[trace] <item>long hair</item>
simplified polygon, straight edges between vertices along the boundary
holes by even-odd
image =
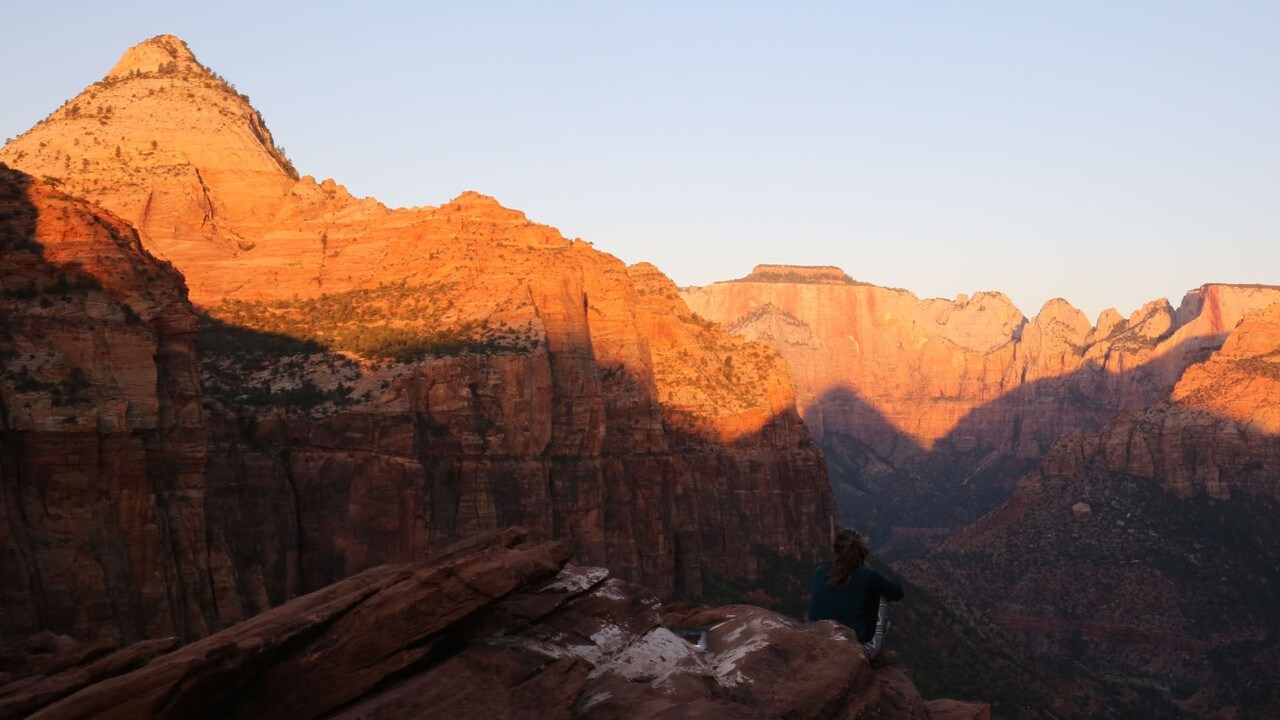
[[[842,587],[848,583],[855,568],[864,565],[869,555],[867,540],[854,530],[847,528],[842,528],[836,533],[833,544],[834,556],[827,583],[828,588]]]

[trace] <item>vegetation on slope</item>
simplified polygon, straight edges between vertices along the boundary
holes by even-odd
[[[532,329],[493,328],[488,322],[458,319],[453,312],[452,285],[416,286],[403,281],[311,298],[268,302],[227,300],[209,309],[200,319],[198,340],[203,384],[209,396],[230,407],[280,406],[310,410],[327,403],[341,406],[363,399],[353,391],[353,384],[362,374],[361,363],[380,365],[415,362],[429,357],[531,352],[540,342]]]

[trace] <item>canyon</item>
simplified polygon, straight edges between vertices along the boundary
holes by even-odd
[[[1189,292],[1175,309],[1165,299],[1150,302],[1125,319],[1108,309],[1093,323],[1063,300],[1052,300],[1029,320],[1001,293],[985,292],[948,302],[856,281],[839,269],[763,264],[741,280],[681,290],[691,309],[745,337],[773,344],[791,367],[801,413],[828,460],[841,523],[869,530],[879,551],[928,598],[906,609],[906,622],[943,641],[902,638],[909,663],[946,676],[935,685],[953,694],[981,684],[1002,715],[1019,716],[1016,706],[1050,708],[1054,716],[1265,717],[1275,715],[1278,691],[1261,667],[1275,666],[1277,628],[1269,610],[1276,602],[1276,484],[1275,360],[1280,351],[1280,287],[1208,284]],[[965,655],[972,635],[984,636],[984,650]],[[1065,697],[1090,697],[1097,705],[1072,707]]]
[[[253,717],[273,701],[252,690],[259,670],[280,681],[302,716],[401,717],[446,700],[459,717],[519,716],[544,699],[559,717],[833,717],[983,718],[986,706],[921,700],[920,693],[993,701],[1000,717],[1274,717],[1280,696],[1269,671],[1280,659],[1278,509],[1280,501],[1280,287],[1210,283],[1123,316],[1111,309],[1092,320],[1060,298],[1028,318],[998,291],[934,300],[857,280],[837,268],[762,264],[742,279],[680,289],[655,266],[622,261],[471,190],[437,206],[394,208],[297,172],[247,98],[170,35],[130,47],[107,75],[0,150],[0,651],[0,714],[180,716],[210,696],[226,714]],[[910,586],[896,641],[911,672],[871,670],[838,627],[800,622],[807,580],[837,521],[859,527]],[[362,676],[332,646],[392,659]],[[401,648],[378,645],[416,611],[414,633]],[[674,635],[683,626],[713,629],[703,650]],[[314,672],[332,680],[320,693],[298,680]],[[430,693],[440,683],[466,690],[452,699]]]
[[[952,537],[931,553],[901,565],[902,570],[922,585],[954,591],[1029,646],[1056,657],[1071,658],[1147,692],[1170,698],[1192,717],[1265,718],[1280,712],[1280,694],[1272,670],[1280,656],[1280,624],[1274,611],[1280,596],[1280,442],[1276,394],[1280,387],[1280,304],[1247,316],[1209,359],[1188,369],[1165,401],[1149,409],[1118,414],[1096,432],[1072,431],[1053,445],[1041,467],[1021,480],[1010,500]]]
[[[906,638],[908,661],[944,673],[960,638],[991,622],[987,647],[992,659],[1023,652],[1023,666],[1052,665],[1038,674],[1054,688],[1032,702],[1059,715],[1094,717],[1107,710],[1156,717],[1265,718],[1275,714],[1280,693],[1263,667],[1274,667],[1280,632],[1274,621],[1280,468],[1277,464],[1276,381],[1280,342],[1280,288],[1209,284],[1188,293],[1177,309],[1157,299],[1125,319],[1108,310],[1093,324],[1063,301],[1051,301],[1029,321],[998,292],[946,301],[856,282],[838,268],[760,266],[743,280],[681,290],[692,309],[746,337],[772,343],[792,366],[803,416],[829,460],[841,521],[870,528],[884,556],[921,591],[943,598],[905,611],[915,626],[947,624],[947,649],[916,647],[918,640]],[[1102,701],[1101,708],[1064,707],[1052,698],[1080,698],[1082,693]],[[1022,678],[1020,692],[1034,686],[1036,678]],[[964,628],[964,609],[979,620]]]
[[[1064,300],[1051,300],[1029,320],[1002,293],[983,292],[950,300],[922,299],[907,291],[855,281],[839,269],[761,265],[743,279],[681,290],[682,296],[697,315],[719,322],[745,338],[770,343],[787,361],[794,375],[800,412],[828,461],[841,521],[867,530],[886,557],[905,557],[934,545],[1007,499],[1019,478],[1035,469],[1057,439],[1072,430],[1096,431],[1117,412],[1143,410],[1166,398],[1184,371],[1214,351],[1245,315],[1280,301],[1280,287],[1210,284],[1188,292],[1176,309],[1165,299],[1151,301],[1124,319],[1114,310],[1103,311],[1094,324]]]

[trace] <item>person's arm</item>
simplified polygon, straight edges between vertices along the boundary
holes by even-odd
[[[904,595],[904,590],[902,584],[898,581],[878,571],[872,570],[872,576],[870,584],[872,590],[880,595],[884,598],[890,601],[899,601],[903,599]]]

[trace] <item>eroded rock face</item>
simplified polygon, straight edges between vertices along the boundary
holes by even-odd
[[[1145,412],[1120,414],[1095,433],[1073,432],[1057,442],[1039,469],[1022,480],[1009,502],[957,534],[930,555],[905,565],[906,574],[928,587],[956,593],[1035,649],[1080,662],[1113,678],[1127,678],[1136,695],[1132,708],[1157,700],[1174,702],[1193,717],[1269,718],[1280,705],[1280,690],[1253,667],[1280,658],[1280,624],[1273,609],[1280,600],[1280,464],[1280,437],[1274,422],[1280,348],[1280,305],[1247,315],[1216,353],[1186,371],[1167,401]]]
[[[85,637],[115,630],[129,637],[206,633],[216,612],[212,582],[227,579],[210,570],[227,559],[207,543],[204,473],[208,450],[195,361],[195,323],[179,273],[145,253],[134,231],[121,219],[0,164],[0,355],[4,360],[0,383],[0,511],[0,635],[12,638],[48,628]]]
[[[877,718],[984,717],[984,706],[948,701],[926,704],[901,671],[872,671],[851,633],[830,622],[803,625],[760,608],[745,606],[686,610],[663,617],[656,597],[599,569],[565,564],[571,549],[562,543],[526,544],[521,530],[480,536],[425,563],[375,568],[279,607],[222,632],[150,660],[138,670],[120,672],[48,702],[32,718],[139,718],[188,716],[195,712],[229,718],[415,718],[427,715],[457,718]],[[668,625],[676,622],[709,630],[705,650],[679,637]]]
[[[167,590],[155,572],[132,579],[142,596],[199,604],[200,621],[140,620],[136,607],[94,596],[120,637],[172,633],[193,638],[379,563],[414,560],[469,535],[521,522],[540,538],[571,538],[579,562],[604,565],[663,594],[701,595],[706,583],[798,601],[801,577],[766,570],[783,562],[807,566],[827,543],[834,508],[822,458],[798,415],[786,365],[771,348],[742,340],[691,315],[671,282],[651,265],[629,266],[473,191],[439,207],[390,209],[371,199],[356,199],[331,180],[298,179],[247,99],[199,63],[180,40],[162,35],[129,50],[109,75],[0,151],[0,159],[99,204],[136,225],[143,246],[181,271],[199,311],[199,376],[205,405],[189,375],[184,420],[199,426],[176,455],[155,456],[181,467],[183,511],[207,517],[185,535],[199,539],[200,594]],[[74,630],[68,623],[28,614],[23,629]],[[94,361],[129,374],[134,359],[112,353]],[[148,424],[159,422],[150,407],[131,401],[128,410]],[[125,545],[156,555],[152,536]],[[57,498],[55,510],[82,500]]]
[[[1058,437],[1073,429],[1096,430],[1116,411],[1146,409],[1168,396],[1184,369],[1207,356],[1246,313],[1280,301],[1280,290],[1274,287],[1209,285],[1189,293],[1176,311],[1164,299],[1149,303],[1126,320],[1110,309],[1094,324],[1063,300],[1051,300],[1030,320],[1000,293],[979,293],[969,298],[921,300],[909,292],[853,282],[832,283],[827,269],[812,280],[801,267],[762,266],[744,279],[681,291],[690,308],[703,317],[722,322],[744,337],[771,343],[791,366],[802,415],[827,455],[843,520],[871,529],[884,550],[892,553],[935,542],[1005,499],[1019,476],[1031,470]]]
[[[1172,391],[1169,402],[1147,412],[1118,415],[1097,434],[1074,433],[1060,440],[1047,456],[1043,472],[1055,475],[1073,475],[1096,464],[1111,472],[1158,480],[1164,489],[1182,498],[1203,497],[1226,501],[1234,495],[1271,497],[1280,501],[1280,450],[1275,440],[1280,434],[1280,304],[1248,315],[1207,361],[1189,367]]]
[[[1179,380],[1170,399],[1179,407],[1200,411],[1233,421],[1249,432],[1271,436],[1280,435],[1280,306],[1275,305],[1251,314],[1232,331],[1221,349],[1213,354],[1208,361],[1189,367]]]

